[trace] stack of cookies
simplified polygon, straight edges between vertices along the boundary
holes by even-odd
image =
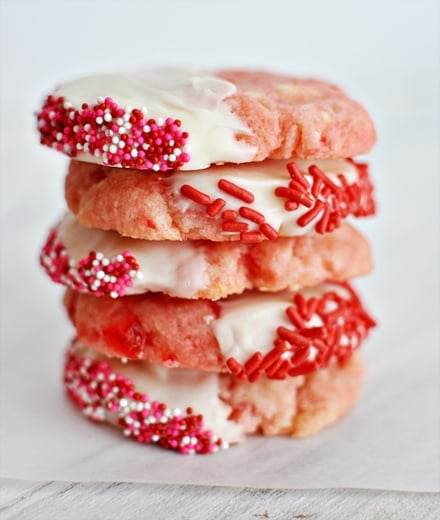
[[[223,71],[216,73],[169,69],[127,74],[92,76],[62,85],[49,96],[37,116],[42,143],[72,157],[64,189],[69,211],[50,233],[41,253],[41,263],[51,279],[68,287],[63,302],[77,333],[66,354],[64,381],[68,395],[90,420],[109,422],[140,443],[153,443],[183,453],[209,453],[243,440],[246,434],[308,436],[346,414],[359,392],[364,366],[359,347],[374,324],[348,280],[371,271],[371,254],[367,240],[345,220],[374,214],[375,208],[367,165],[352,158],[369,151],[375,141],[375,129],[367,112],[335,86],[322,81],[288,77],[265,72]]]

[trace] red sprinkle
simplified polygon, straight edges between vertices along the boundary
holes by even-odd
[[[264,215],[250,208],[242,206],[239,210],[240,217],[241,216],[258,224],[260,224],[264,223],[265,219]]]
[[[278,238],[278,234],[276,230],[271,226],[267,223],[264,223],[260,225],[260,229],[263,234],[270,240],[274,240]]]
[[[294,306],[291,306],[286,309],[286,313],[289,319],[295,327],[301,329],[305,327],[303,318],[301,316],[299,312]]]
[[[240,238],[241,242],[246,243],[260,243],[263,239],[263,235],[261,232],[257,231],[247,231],[245,232],[241,232],[240,234]]]
[[[284,207],[286,211],[294,211],[298,209],[299,205],[298,203],[290,200],[288,200],[284,203]]]
[[[210,196],[198,190],[192,186],[186,184],[181,186],[180,192],[185,196],[189,198],[195,202],[202,205],[209,206],[211,202]]]
[[[226,362],[226,364],[228,368],[233,375],[238,376],[243,370],[240,364],[233,358],[229,358]]]
[[[222,218],[225,220],[236,220],[238,217],[238,212],[234,210],[224,210],[222,214]]]
[[[210,204],[207,209],[207,212],[210,217],[214,217],[218,215],[222,210],[226,204],[225,200],[221,198],[218,198]]]
[[[225,179],[220,179],[218,183],[219,189],[230,195],[243,201],[247,203],[254,203],[254,196],[251,192]]]
[[[332,231],[341,225],[343,219],[350,214],[358,217],[370,215],[375,213],[375,206],[373,196],[373,188],[368,176],[368,170],[366,165],[359,165],[349,160],[358,170],[358,180],[350,185],[342,174],[338,174],[339,187],[328,176],[315,165],[309,166],[309,176],[313,178],[310,183],[306,176],[301,173],[295,163],[290,163],[286,165],[290,175],[288,186],[279,186],[275,188],[274,195],[285,199],[284,208],[287,212],[296,211],[301,206],[309,209],[296,220],[297,226],[304,227],[316,220],[315,227],[316,232],[321,234]],[[219,197],[212,202],[210,196],[189,185],[184,185],[181,189],[181,193],[195,202],[206,207],[207,217],[214,218],[220,215],[223,221],[237,221],[234,225],[222,225],[223,232],[240,234],[239,239],[246,243],[260,242],[263,238],[274,240],[278,237],[278,233],[270,223],[266,221],[265,215],[253,208],[246,206],[241,206],[238,212],[233,209],[228,209],[225,200]],[[225,179],[219,179],[218,186],[221,190],[230,195],[249,204],[254,202],[254,195],[247,190]]]
[[[292,179],[292,180],[297,181],[301,186],[302,184],[303,188],[307,190],[309,188],[309,184],[308,182],[297,166],[294,162],[287,164],[287,169]]]
[[[310,175],[312,175],[312,177],[321,179],[323,183],[327,185],[330,189],[332,191],[336,193],[340,191],[340,188],[335,184],[331,180],[326,174],[315,165],[311,165],[308,170],[309,170]]]
[[[247,223],[243,222],[233,221],[229,220],[225,220],[222,225],[222,227],[223,231],[228,232],[245,232],[247,231],[249,226]]]
[[[251,373],[257,369],[261,363],[263,359],[263,355],[259,352],[255,352],[249,359],[245,364],[244,367],[244,371],[247,373]]]
[[[313,207],[313,200],[305,194],[299,191],[290,188],[282,187],[277,187],[274,192],[276,196],[284,198],[288,198],[289,200],[294,202],[305,206],[309,208]]]
[[[336,184],[321,170],[315,165],[311,165],[308,170],[312,180],[312,187],[307,181],[306,177],[302,174],[294,163],[288,163],[287,168],[291,178],[288,187],[279,186],[274,190],[275,195],[287,199],[284,205],[285,211],[295,211],[302,204],[311,209],[297,219],[297,225],[304,227],[317,218],[315,228],[318,233],[323,233],[331,231],[340,226],[343,218],[350,214],[358,217],[371,215],[375,213],[375,205],[373,197],[373,187],[369,179],[367,165],[353,162],[350,158],[350,162],[358,169],[358,180],[350,185],[342,173],[337,175],[340,186]],[[323,214],[318,216],[323,209]]]
[[[261,375],[274,379],[281,379],[309,374],[317,370],[327,367],[333,358],[341,363],[348,359],[368,334],[370,328],[375,327],[375,322],[363,308],[356,293],[348,283],[327,282],[342,289],[342,294],[330,289],[320,297],[305,298],[300,292],[293,297],[293,305],[287,306],[286,313],[295,329],[279,326],[276,330],[276,335],[273,348],[264,357],[258,350],[242,365],[234,358],[229,358],[225,363],[231,372],[254,383]],[[322,326],[311,326],[307,323],[316,316],[320,320]]]
[[[322,211],[325,206],[324,202],[318,199],[312,209],[308,211],[300,217],[298,218],[297,222],[301,227],[305,227],[306,226]]]

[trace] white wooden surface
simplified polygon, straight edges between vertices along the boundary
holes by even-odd
[[[97,483],[31,482],[12,480],[2,480],[0,495],[0,520],[22,519],[45,520],[145,519],[164,520],[223,520],[227,519],[260,520],[294,520],[298,519],[311,520],[436,520],[440,518],[440,494],[418,493],[406,493],[368,490],[330,489],[308,491],[304,490],[273,490],[175,485],[154,485],[123,483]]]

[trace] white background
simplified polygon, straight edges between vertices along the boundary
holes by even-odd
[[[38,252],[47,230],[64,211],[62,187],[66,158],[39,146],[33,114],[46,94],[58,83],[84,74],[160,65],[199,65],[212,68],[226,66],[265,68],[300,75],[319,76],[339,84],[368,107],[378,127],[379,143],[369,157],[378,193],[379,217],[361,224],[374,245],[376,273],[359,283],[368,305],[381,324],[366,349],[369,360],[369,378],[359,406],[341,426],[308,445],[322,455],[327,442],[336,450],[330,462],[337,465],[326,481],[313,485],[358,486],[400,489],[439,489],[439,293],[440,61],[440,10],[436,1],[292,1],[272,0],[267,2],[230,0],[215,1],[63,1],[1,0],[0,4],[1,72],[1,325],[1,475],[22,478],[60,478],[73,460],[62,456],[64,444],[71,443],[74,458],[77,439],[87,435],[92,451],[105,439],[110,445],[116,437],[90,426],[65,405],[59,380],[62,351],[71,333],[59,302],[62,291],[47,281],[38,266]],[[164,479],[164,474],[146,477],[139,467],[132,472],[115,466],[102,473],[77,470],[75,478]],[[124,442],[117,450],[137,461],[139,449]],[[234,484],[234,479],[217,477],[207,469],[209,482]],[[352,470],[338,470],[338,460],[353,457]],[[342,450],[341,435],[347,435],[351,444]],[[224,468],[242,452],[230,452]],[[37,426],[43,421],[54,435]],[[175,478],[186,478],[183,470]]]

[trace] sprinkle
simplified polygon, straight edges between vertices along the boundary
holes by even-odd
[[[309,175],[303,175],[294,162],[286,164],[290,177],[288,186],[277,186],[274,190],[274,196],[286,199],[283,204],[286,211],[290,212],[305,208],[308,210],[296,219],[297,226],[304,227],[315,221],[314,226],[315,231],[320,234],[332,231],[341,225],[343,219],[350,214],[357,216],[367,216],[375,213],[375,206],[373,196],[373,188],[368,176],[368,170],[366,165],[359,165],[350,159],[350,161],[358,170],[358,180],[350,185],[342,174],[336,175],[340,186],[336,184],[321,170],[315,165],[309,166]],[[256,209],[246,206],[240,206],[238,210],[227,207],[226,201],[220,196],[211,201],[217,195],[204,193],[189,185],[183,185],[180,193],[194,202],[206,207],[207,216],[211,219],[217,217],[224,221],[235,221],[236,224],[220,225],[222,232],[227,233],[236,233],[241,241],[245,243],[255,243],[265,239],[274,240],[278,238],[278,232],[266,219],[265,215]],[[239,200],[251,204],[255,202],[255,198],[252,193],[232,182],[222,178],[218,182],[219,189]],[[312,178],[312,182],[308,182],[307,178]]]
[[[263,358],[262,354],[259,352],[255,352],[249,359],[245,364],[244,366],[244,370],[246,373],[250,373],[256,370],[262,362]]]
[[[325,184],[329,187],[332,192],[336,192],[336,193],[340,191],[340,188],[335,184],[331,180],[326,174],[315,165],[311,165],[308,170],[311,176],[315,178],[319,178]]]
[[[254,195],[250,192],[239,186],[225,179],[220,179],[218,183],[219,189],[230,195],[243,201],[247,203],[251,203],[254,202]]]
[[[222,210],[226,204],[225,200],[221,198],[217,198],[211,203],[207,209],[207,212],[210,217],[214,217],[218,215]]]
[[[286,309],[286,313],[289,319],[295,327],[301,329],[305,327],[304,321],[299,312],[294,306],[291,306]]]
[[[240,207],[239,212],[240,216],[258,224],[260,224],[264,223],[265,219],[264,215],[250,208],[246,207],[242,206],[244,207]]]
[[[189,198],[195,202],[202,205],[209,206],[211,202],[209,195],[205,194],[197,189],[190,185],[185,184],[180,188],[181,194]]]
[[[284,205],[285,211],[295,211],[302,205],[311,209],[297,219],[297,224],[303,228],[316,219],[315,230],[319,233],[329,232],[340,226],[343,218],[351,214],[357,217],[373,215],[375,211],[375,205],[373,197],[373,187],[369,178],[367,165],[353,162],[350,158],[349,162],[355,166],[358,171],[358,180],[350,185],[343,174],[338,174],[337,178],[340,185],[335,184],[322,170],[315,165],[311,165],[308,169],[309,174],[312,178],[312,187],[304,176],[299,170],[295,163],[288,163],[286,166],[291,178],[288,187],[282,186],[275,188],[274,194],[279,197],[287,199]]]
[[[233,210],[226,210],[222,212],[222,219],[227,220],[236,220],[238,217],[238,212]]]
[[[82,152],[88,153],[101,161],[104,165],[155,171],[178,170],[191,159],[188,153],[180,151],[187,148],[188,133],[181,130],[181,121],[169,117],[165,119],[149,119],[145,121],[144,112],[136,108],[128,107],[122,108],[111,98],[98,97],[96,105],[83,104],[78,110],[61,97],[48,96],[41,110],[37,115],[41,144],[57,149],[73,158]]]
[[[305,227],[306,226],[322,211],[325,206],[324,202],[318,199],[315,204],[313,208],[308,211],[298,218],[297,222],[301,227]]]
[[[313,200],[308,196],[300,191],[289,188],[283,187],[277,187],[274,192],[276,196],[284,198],[288,198],[289,200],[307,207],[310,208],[313,206]]]
[[[277,232],[270,224],[266,223],[261,223],[260,228],[261,232],[270,240],[274,240],[278,237],[278,233]]]
[[[296,332],[290,330],[284,327],[278,327],[277,332],[278,336],[282,339],[287,341],[293,345],[304,346],[310,346],[313,342],[309,339]]]
[[[249,226],[247,223],[243,222],[233,221],[229,220],[225,220],[222,225],[222,227],[223,231],[228,232],[243,232],[247,231]]]
[[[260,243],[263,239],[263,234],[259,231],[255,231],[249,232],[251,231],[247,231],[245,232],[241,232],[240,234],[240,238],[241,242],[246,243]]]
[[[172,409],[164,403],[152,400],[145,394],[138,392],[132,380],[114,372],[107,362],[78,355],[73,345],[67,352],[64,369],[64,384],[68,395],[90,420],[98,422],[106,421],[117,425],[122,431],[124,435],[144,444],[154,443],[165,449],[171,449],[183,454],[194,453],[208,454],[227,447],[227,443],[215,436],[213,432],[204,428],[203,415],[195,413],[189,406],[184,414],[180,409]]]
[[[84,258],[77,261],[69,257],[68,251],[58,236],[58,232],[54,229],[50,233],[40,255],[40,264],[53,281],[64,285],[83,293],[92,293],[96,296],[109,296],[113,298],[117,298],[126,294],[126,288],[132,286],[132,280],[138,277],[140,273],[137,261],[127,250],[112,258],[107,258],[101,253],[92,251]]]
[[[228,368],[233,375],[237,376],[243,371],[240,364],[233,358],[229,358],[226,362],[226,364]]]
[[[303,188],[307,190],[309,188],[309,184],[308,182],[297,166],[293,161],[292,163],[288,163],[286,166],[289,173],[292,179],[293,180],[298,182]]]
[[[327,283],[341,289],[338,292],[330,289],[319,298],[313,297],[307,299],[300,293],[294,294],[293,303],[286,308],[286,313],[294,328],[290,329],[284,326],[277,327],[274,346],[264,357],[259,351],[253,353],[243,365],[233,357],[226,359],[226,366],[231,373],[252,382],[257,380],[263,375],[274,380],[308,374],[327,367],[333,357],[341,363],[348,359],[375,325],[374,321],[363,308],[358,296],[348,283],[329,282]],[[318,321],[322,326],[315,326]],[[315,325],[311,325],[311,320]]]

